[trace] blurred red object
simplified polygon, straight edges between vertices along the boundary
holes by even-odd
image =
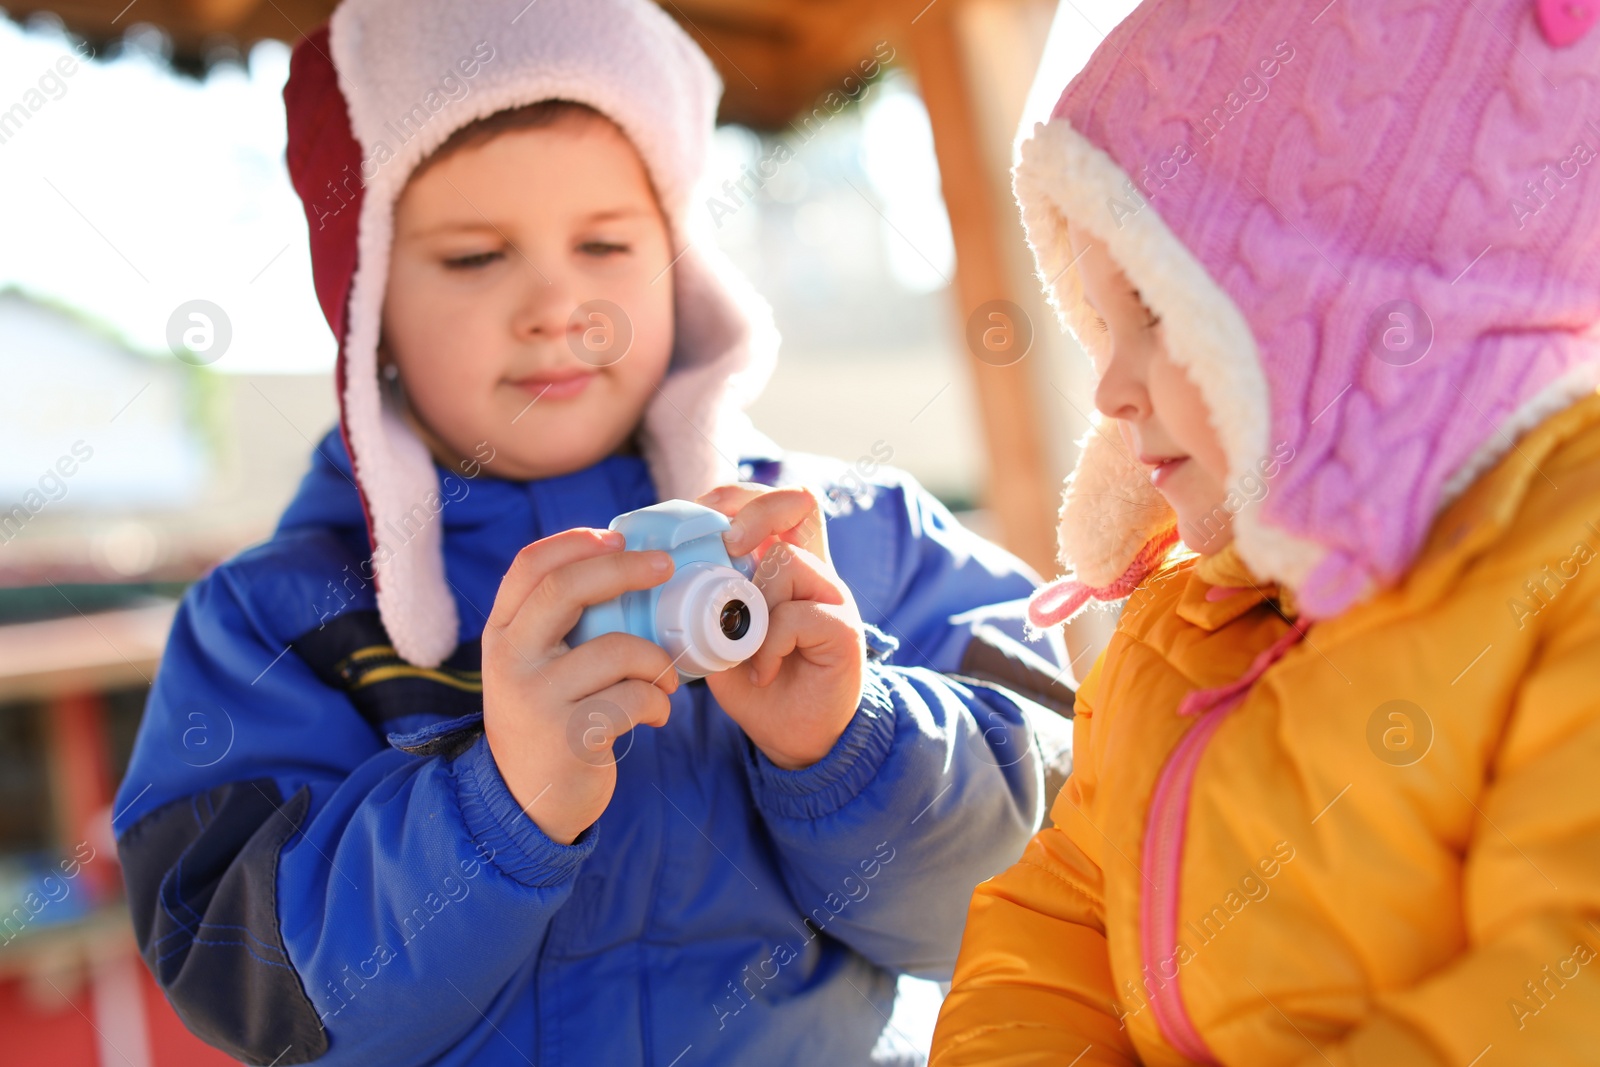
[[[50,973],[48,961],[44,969],[28,975],[0,979],[0,1033],[4,1033],[6,1067],[229,1067],[237,1062],[191,1035],[166,1001],[134,949],[130,935],[118,951]]]

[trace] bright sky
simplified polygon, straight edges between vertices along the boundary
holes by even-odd
[[[288,68],[288,46],[267,41],[251,51],[248,75],[237,68],[221,67],[204,83],[171,75],[145,55],[128,54],[108,64],[87,61],[46,95],[46,102],[0,148],[0,201],[7,204],[7,235],[0,247],[0,285],[17,284],[101,318],[137,347],[164,352],[168,317],[183,302],[205,298],[222,307],[232,322],[233,342],[217,369],[319,370],[329,365],[333,342],[313,295],[304,218],[283,166],[284,136],[281,90]],[[71,46],[53,33],[28,34],[0,20],[0,112],[23,100]]]
[[[1023,117],[1017,132],[1017,144],[1031,134],[1034,123],[1045,121],[1068,83],[1083,67],[1108,33],[1138,6],[1137,0],[1064,0],[1058,6],[1044,49],[1039,68],[1025,104]]]
[[[283,164],[284,136],[281,90],[288,71],[289,46],[265,41],[248,56],[248,70],[221,66],[203,83],[169,74],[149,53],[133,49],[109,64],[81,62],[72,76],[58,79],[53,68],[71,50],[68,40],[49,30],[31,33],[0,19],[0,112],[43,98],[43,105],[0,146],[0,201],[7,205],[6,236],[0,244],[0,288],[13,284],[99,317],[137,347],[165,352],[169,318],[180,305],[200,298],[220,306],[231,321],[232,344],[215,368],[235,372],[319,372],[331,366],[334,344],[314,298],[304,218]],[[865,109],[862,165],[893,224],[918,251],[892,239],[886,245],[894,280],[912,290],[941,286],[928,261],[947,274],[952,256],[925,110],[900,79],[886,84]],[[1050,35],[1044,72],[1029,102],[1028,123],[1047,114],[1057,94],[1106,31],[1134,5],[1125,0],[1063,5]]]

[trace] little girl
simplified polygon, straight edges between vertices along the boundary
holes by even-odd
[[[1600,610],[1600,395],[1600,186],[1586,168],[1595,159],[1600,38],[1574,10],[1523,0],[1378,4],[1246,2],[1144,3],[1106,41],[1025,146],[1015,180],[1030,240],[1062,317],[1095,359],[1099,413],[1062,506],[1061,553],[1074,573],[1034,597],[1035,624],[1060,624],[1090,600],[1129,598],[1116,634],[1076,697],[1075,770],[1019,864],[976,890],[953,983],[935,1034],[934,1064],[1546,1065],[1600,1062]]]

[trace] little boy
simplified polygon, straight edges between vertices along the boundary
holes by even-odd
[[[898,974],[949,978],[973,885],[1014,861],[1043,812],[1041,767],[1021,697],[974,679],[990,664],[1055,665],[1013,645],[983,606],[1026,597],[1034,582],[1016,559],[970,535],[905,475],[777,452],[741,415],[775,359],[776,337],[760,301],[688,226],[690,190],[706,159],[720,85],[706,58],[661,10],[644,0],[349,1],[295,50],[286,91],[289,170],[307,209],[318,296],[339,343],[340,433],[329,433],[272,539],[221,566],[189,590],[175,624],[120,799],[115,827],[142,954],[188,1026],[227,1053],[256,1064],[619,1064],[915,1062],[888,1025]],[[617,514],[673,497],[696,498],[730,517],[729,554],[757,551],[770,632],[749,663],[684,685],[669,654],[640,638],[616,633],[570,648],[564,640],[584,607],[670,578],[666,553],[627,551],[604,527]]]

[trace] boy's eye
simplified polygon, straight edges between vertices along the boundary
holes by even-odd
[[[1108,332],[1108,326],[1106,322],[1103,318],[1096,316],[1093,321],[1096,329],[1102,332]]]
[[[603,257],[628,253],[631,249],[628,245],[619,243],[602,241],[588,241],[579,245],[579,250],[585,254]]]
[[[483,267],[502,257],[502,253],[498,251],[473,254],[445,259],[444,263],[448,270],[471,270]]]

